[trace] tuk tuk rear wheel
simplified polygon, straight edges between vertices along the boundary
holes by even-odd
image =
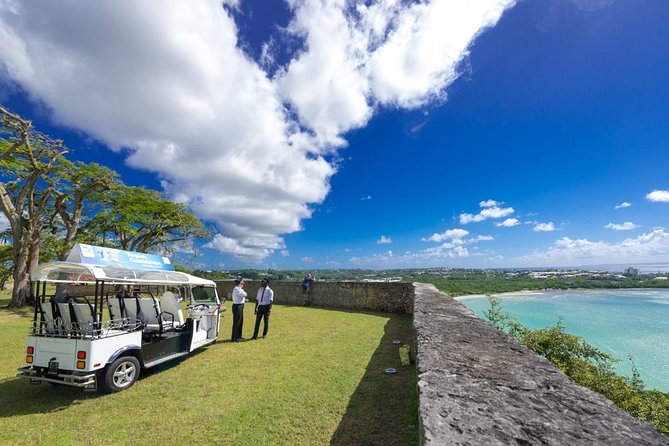
[[[104,390],[110,393],[117,392],[129,388],[135,383],[139,376],[140,372],[140,365],[138,360],[133,356],[122,356],[114,361],[105,368],[103,383]]]

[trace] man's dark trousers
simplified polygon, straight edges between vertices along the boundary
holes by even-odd
[[[233,304],[233,317],[232,340],[233,342],[238,340],[242,337],[242,333],[244,310],[244,304],[243,303],[239,304]]]
[[[253,337],[257,339],[261,319],[264,319],[264,325],[263,336],[267,336],[269,325],[269,317],[270,305],[259,305],[257,308],[257,312]]]

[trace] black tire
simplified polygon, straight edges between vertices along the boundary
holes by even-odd
[[[140,364],[137,358],[133,356],[123,356],[110,363],[104,370],[102,388],[107,392],[112,393],[127,389],[133,385],[138,379],[140,372]]]

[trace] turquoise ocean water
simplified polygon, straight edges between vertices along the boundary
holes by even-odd
[[[543,328],[554,324],[561,315],[567,332],[584,337],[590,344],[622,360],[615,367],[618,372],[627,376],[631,376],[631,364],[627,357],[631,355],[647,388],[669,392],[669,289],[634,289],[630,290],[579,290],[528,292],[500,294],[503,310],[512,315],[521,323],[531,328]],[[458,299],[482,318],[489,306],[486,297],[466,298]]]

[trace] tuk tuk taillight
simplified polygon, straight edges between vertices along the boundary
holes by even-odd
[[[78,351],[77,354],[77,359],[81,360],[85,360],[86,358],[86,352],[84,351]]]
[[[27,349],[27,354],[32,355],[34,354],[34,347],[32,346],[28,346]]]

